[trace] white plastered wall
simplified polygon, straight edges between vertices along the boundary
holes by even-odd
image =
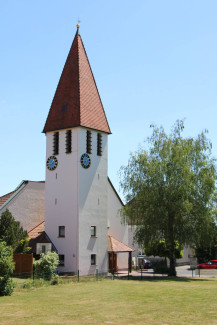
[[[127,245],[128,245],[128,226],[124,223],[121,222],[121,219],[119,211],[123,206],[123,205],[114,190],[109,181],[108,182],[108,234],[112,236],[116,239],[122,242]],[[128,268],[128,258],[129,254],[127,253],[118,253],[117,258],[117,264],[118,268],[122,269],[124,268]]]
[[[60,267],[59,266],[59,271],[66,272],[77,272],[78,266],[78,174],[79,152],[78,150],[79,146],[79,128],[72,128],[72,152],[67,154],[65,152],[65,144],[66,130],[59,131],[59,154],[56,156],[58,160],[58,167],[53,171],[49,171],[46,167],[46,187],[45,210],[45,229],[48,235],[58,250],[58,254],[62,254],[65,255],[65,265]],[[47,141],[46,162],[49,156],[53,155],[53,132],[49,132],[47,135]],[[65,226],[65,237],[58,237],[58,232],[59,226]]]
[[[108,261],[107,256],[107,203],[108,199],[107,188],[107,134],[102,133],[102,156],[97,156],[97,132],[92,130],[91,132],[92,136],[92,153],[88,155],[91,157],[91,165],[88,169],[84,169],[79,163],[79,270],[81,275],[88,274],[95,274],[97,269],[99,273],[103,273],[107,272],[107,265]],[[79,156],[86,152],[86,129],[82,128],[80,130],[80,152]],[[91,237],[91,231],[90,233],[91,226],[96,226],[96,237]],[[91,254],[96,254],[96,265],[91,265]]]

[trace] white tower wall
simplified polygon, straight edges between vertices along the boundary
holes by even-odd
[[[46,184],[45,215],[45,229],[48,235],[57,249],[59,254],[65,255],[65,264],[63,267],[59,267],[59,270],[65,272],[76,272],[78,268],[78,213],[79,209],[78,196],[78,188],[79,184],[78,179],[79,143],[79,128],[72,128],[72,152],[67,154],[65,151],[65,144],[66,130],[59,131],[59,154],[56,156],[58,160],[58,167],[53,171],[51,171],[46,168]],[[46,160],[53,155],[53,132],[49,132],[47,135],[47,143]],[[59,226],[65,226],[65,237],[59,237]]]
[[[102,133],[102,156],[97,156],[97,131],[91,131],[92,135],[92,153],[89,155],[91,159],[91,164],[89,168],[85,169],[81,166],[80,159],[82,154],[86,152],[86,133],[87,129],[79,127],[72,129],[72,153],[65,153],[65,146],[66,130],[59,131],[59,154],[55,155],[58,160],[58,165],[56,169],[51,171],[46,168],[46,188],[45,211],[45,229],[48,235],[60,254],[65,256],[65,265],[58,268],[61,272],[76,272],[79,270],[81,275],[94,274],[97,268],[100,273],[107,272],[107,204],[108,199],[107,160],[107,134]],[[53,155],[53,132],[47,132],[47,145],[46,160]],[[59,226],[65,226],[65,237],[59,237],[58,232]],[[96,237],[91,237],[91,226],[96,226]],[[91,265],[91,254],[96,254],[96,265]]]
[[[108,154],[107,141],[107,135],[102,133],[102,156],[97,156],[97,131],[91,131],[92,135],[92,153],[89,155],[91,159],[91,165],[88,169],[84,169],[79,163],[79,242],[79,269],[81,274],[94,274],[97,270],[101,273],[107,272],[107,203],[108,199],[107,188],[107,158]],[[86,129],[80,128],[80,156],[86,152]],[[91,226],[96,226],[96,237],[91,237]],[[91,254],[96,254],[96,265],[91,265]]]

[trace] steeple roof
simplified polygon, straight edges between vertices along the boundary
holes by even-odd
[[[81,126],[101,131],[107,133],[111,133],[105,113],[100,97],[88,59],[78,28],[75,36],[59,81],[51,106],[43,131],[45,134],[46,132]]]

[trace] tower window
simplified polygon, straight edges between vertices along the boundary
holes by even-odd
[[[53,135],[53,153],[54,155],[58,155],[59,153],[59,132],[55,132]]]
[[[96,254],[91,254],[91,265],[96,265]]]
[[[59,226],[59,237],[65,237],[65,226]]]
[[[72,134],[71,130],[67,130],[69,131],[66,131],[66,153],[71,153],[72,151]]]
[[[86,136],[86,152],[90,154],[92,153],[92,135],[91,131],[87,131]]]
[[[102,134],[98,133],[97,134],[97,154],[98,156],[102,156]]]

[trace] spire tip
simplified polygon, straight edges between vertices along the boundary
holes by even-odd
[[[78,22],[76,26],[77,28],[77,33],[79,33],[80,21],[78,17]]]

